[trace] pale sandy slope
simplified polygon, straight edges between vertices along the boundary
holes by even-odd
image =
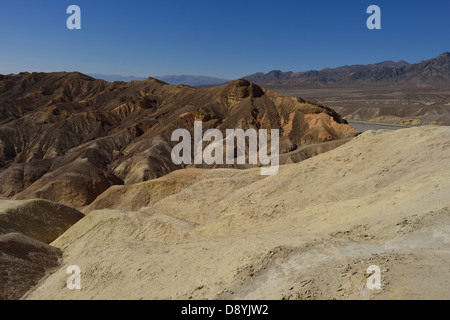
[[[165,178],[137,185],[112,189],[86,211],[105,207],[131,211],[97,210],[91,212],[52,244],[64,251],[64,263],[60,270],[46,279],[25,297],[31,299],[182,299],[186,298],[213,299],[317,299],[450,298],[450,127],[423,127],[389,132],[367,132],[339,148],[297,164],[284,165],[276,176],[261,178],[257,170],[190,170],[175,172]],[[70,291],[65,287],[67,265],[78,264],[82,271],[82,291]],[[371,264],[381,267],[383,290],[371,291],[366,288],[366,270]],[[179,193],[170,195],[169,188],[179,186]],[[180,181],[187,181],[180,188]]]

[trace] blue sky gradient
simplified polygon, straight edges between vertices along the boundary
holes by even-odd
[[[287,71],[302,71],[352,64],[366,64],[389,60],[405,60],[412,62],[434,57],[450,49],[450,0],[410,1],[375,0],[307,1],[226,0],[159,1],[137,0],[122,1],[108,0],[28,0],[8,1],[2,0],[0,4],[0,73],[5,74],[23,71],[79,71],[85,73],[133,75],[142,77],[173,74],[205,75],[233,79],[257,72],[266,72],[276,69]],[[370,30],[366,29],[367,7],[373,4],[380,5],[382,12],[382,30]],[[80,6],[82,13],[82,30],[70,30],[66,29],[67,7],[73,4]]]

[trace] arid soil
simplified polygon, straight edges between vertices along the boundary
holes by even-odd
[[[86,216],[51,244],[62,251],[63,259],[60,269],[45,278],[23,298],[30,299],[387,299],[450,299],[450,197],[450,129],[446,127],[421,127],[394,131],[368,131],[340,147],[301,162],[283,165],[276,176],[261,177],[258,169],[184,169],[155,180],[111,188],[84,210]],[[82,290],[69,291],[65,286],[67,266],[76,264],[82,269]],[[381,268],[382,290],[367,289],[367,268],[373,264]]]

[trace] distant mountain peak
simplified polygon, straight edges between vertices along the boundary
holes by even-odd
[[[444,53],[438,56],[437,58],[442,58],[449,59],[450,57],[450,52],[444,52]]]

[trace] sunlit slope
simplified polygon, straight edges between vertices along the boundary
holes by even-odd
[[[246,170],[219,169],[191,172],[178,172],[178,179],[189,179],[176,193],[153,201],[142,198],[127,202],[125,188],[121,198],[114,189],[107,205],[122,211],[104,209],[87,212],[87,216],[51,244],[63,250],[64,262],[60,270],[46,279],[26,298],[37,299],[181,299],[196,298],[295,299],[450,298],[450,250],[450,129],[446,127],[424,127],[388,132],[367,132],[339,148],[299,163],[282,166],[276,176],[260,177],[258,169]],[[82,271],[82,291],[69,291],[65,286],[67,265],[78,264]],[[371,291],[366,288],[366,270],[371,264],[381,267],[383,290]],[[139,190],[151,182],[126,187]],[[153,184],[153,191],[165,186]]]

